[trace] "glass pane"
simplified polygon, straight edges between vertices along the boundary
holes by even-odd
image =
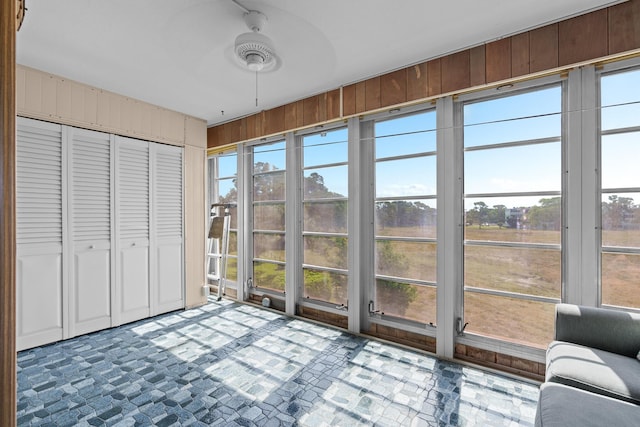
[[[261,145],[253,147],[254,173],[258,173],[273,170],[286,170],[286,162],[285,141],[280,141],[274,143]]]
[[[348,193],[348,170],[346,165],[342,166],[311,169],[304,171],[304,200],[326,198],[343,197],[347,197]]]
[[[376,265],[376,274],[395,277],[435,282],[436,280],[436,243],[378,240],[375,247]]]
[[[304,264],[333,268],[347,269],[347,237],[332,237],[304,236]]]
[[[498,148],[464,152],[464,190],[466,194],[483,193],[506,193],[536,191],[561,191],[561,143],[546,143],[522,146]]]
[[[228,179],[221,179],[217,181],[218,185],[219,199],[219,203],[237,203],[237,193],[236,178],[230,178]]]
[[[435,199],[426,199],[422,200],[392,201],[376,202],[375,207],[375,212],[376,236],[394,236],[403,237],[436,238],[437,228],[437,212]]]
[[[346,307],[348,297],[347,290],[348,276],[341,274],[305,268],[303,271],[304,281],[304,297],[317,300],[333,303],[338,305],[343,303]]]
[[[640,254],[635,254],[602,253],[602,304],[634,308],[640,308],[640,274]]]
[[[640,193],[624,193],[620,194],[604,194],[602,198],[602,246],[608,246],[633,247],[640,248]]]
[[[431,195],[435,195],[437,191],[437,183],[436,179],[437,173],[436,160],[436,156],[423,156],[419,157],[389,161],[381,161],[376,163],[376,197],[422,196]]]
[[[304,223],[303,225],[304,231],[326,232],[333,233],[347,233],[347,217],[348,201],[338,201],[336,202],[306,202],[303,204],[304,210]]]
[[[237,256],[238,255],[237,242],[237,238],[238,236],[236,231],[230,231],[229,236],[229,250],[228,254],[231,255]]]
[[[285,200],[285,171],[281,172],[270,173],[264,174],[254,175],[253,180],[253,196],[255,201],[276,200]]]
[[[464,278],[465,286],[504,291],[545,297],[560,298],[561,294],[561,250],[484,246],[474,246],[466,245],[464,249]]]
[[[236,229],[236,231],[238,227],[237,218],[238,218],[237,213],[237,205],[235,206],[230,208],[230,214],[231,218],[230,223],[230,229]]]
[[[602,189],[617,188],[640,187],[640,173],[638,170],[638,159],[640,159],[640,132],[633,132],[620,134],[603,136],[601,147]],[[637,118],[636,125],[640,125],[640,113]]]
[[[436,114],[435,109],[414,114],[379,121],[375,123],[375,135],[378,137],[395,135],[416,133],[424,131],[433,131],[437,129],[436,118]]]
[[[470,125],[465,122],[464,133],[464,147],[471,147],[494,144],[522,141],[535,139],[560,137],[561,131],[561,116],[559,113],[552,115],[515,119],[504,121],[482,124]]]
[[[261,230],[275,230],[284,231],[285,227],[285,203],[275,203],[273,204],[258,204],[254,205],[254,229]]]
[[[253,237],[254,253],[254,258],[255,258],[285,262],[285,236],[276,234],[268,234],[254,233]]]
[[[376,294],[375,307],[381,314],[391,316],[407,319],[426,324],[436,324],[436,288],[431,286],[423,286],[379,279],[376,282]]]
[[[545,349],[553,339],[555,312],[555,304],[524,300],[513,298],[466,292],[464,302],[465,320],[468,324],[466,332],[478,334]]]
[[[229,257],[227,263],[227,279],[226,286],[231,287],[237,288],[237,257]]]
[[[547,115],[561,112],[561,87],[558,85],[552,87],[537,90],[473,103],[469,103],[464,106],[464,110],[465,124],[475,124],[514,119],[522,117],[529,117]]]
[[[561,198],[557,196],[544,198],[536,197],[505,197],[465,198],[465,240],[534,243],[561,244]]]
[[[603,76],[601,80],[601,119],[602,129],[606,130],[634,126],[638,126],[640,122],[640,69],[622,72]]]
[[[265,288],[278,291],[284,291],[285,287],[285,266],[273,263],[253,261],[253,274],[254,272],[253,283],[256,288]]]
[[[237,172],[237,153],[232,155],[223,155],[218,157],[218,177],[221,178],[228,177],[232,177],[236,176]]]
[[[325,164],[347,162],[348,158],[347,143],[348,137],[347,128],[319,133],[303,137],[304,155],[304,167],[315,166]]]

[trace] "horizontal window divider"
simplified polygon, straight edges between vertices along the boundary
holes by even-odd
[[[281,200],[277,199],[275,200],[254,200],[253,203],[254,206],[267,205],[283,205],[285,204],[285,200]]]
[[[327,197],[325,198],[305,199],[303,200],[303,204],[312,203],[324,203],[337,202],[348,201],[348,197]]]
[[[469,246],[478,246],[501,247],[520,248],[531,249],[535,249],[554,250],[561,251],[561,244],[530,243],[522,242],[494,241],[466,240],[464,240],[464,245]]]
[[[375,314],[370,314],[369,318],[370,322],[384,326],[400,328],[404,331],[412,332],[417,334],[431,337],[435,337],[437,325],[430,323],[424,323],[389,315],[385,315],[377,313]]]
[[[515,117],[502,119],[492,120],[481,122],[466,124],[465,123],[464,127],[469,127],[490,124],[511,122],[529,119],[543,117],[547,117],[556,115],[560,116],[562,113],[562,111],[558,111],[556,112],[550,112],[532,115]],[[485,99],[489,99],[493,97],[485,97]],[[539,88],[543,88],[540,85]],[[551,87],[552,85],[548,86]],[[482,100],[479,101],[482,102]]]
[[[305,269],[321,271],[334,273],[344,275],[348,275],[348,271],[347,269],[343,269],[330,267],[320,266],[308,264],[302,264],[303,270]]]
[[[254,295],[261,296],[275,296],[280,297],[284,299],[285,295],[285,293],[281,291],[276,290],[264,287],[257,287],[255,286],[250,288],[250,293]]]
[[[411,154],[402,155],[385,157],[379,158],[376,159],[376,162],[394,161],[396,160],[411,159],[415,158],[424,157],[436,156],[438,152],[434,151],[423,152]]]
[[[421,129],[423,130],[418,130],[414,131],[398,133],[390,134],[386,135],[376,136],[370,139],[383,139],[391,137],[404,136],[409,135],[413,135],[429,133],[437,132],[438,129]],[[387,120],[392,120],[396,118],[391,118]],[[386,120],[382,120],[381,122],[388,121]],[[426,111],[424,112],[428,112],[430,111]],[[402,117],[404,116],[399,116]]]
[[[302,168],[303,171],[319,169],[328,168],[330,167],[347,166],[348,164],[347,160],[343,162],[339,162],[323,164],[319,164],[310,166],[306,166]]]
[[[500,143],[490,144],[475,146],[465,147],[464,150],[466,152],[475,151],[498,148],[504,148],[522,146],[541,144],[552,143],[561,143],[561,135],[556,137],[551,137],[534,139],[517,141],[513,141]]]
[[[490,193],[472,193],[463,195],[466,198],[483,198],[506,197],[515,197],[538,196],[536,197],[545,196],[561,196],[561,190],[555,190],[553,191],[540,191],[518,192]]]
[[[620,134],[638,132],[640,132],[640,126],[631,126],[633,127],[628,127],[618,128],[603,130],[601,131],[601,135],[604,136]]]
[[[415,200],[422,200],[426,199],[435,200],[437,199],[437,195],[412,195],[408,196],[393,196],[377,197],[375,201],[376,202],[398,201]]]
[[[345,233],[341,233],[319,232],[305,231],[301,234],[305,237],[307,236],[312,237],[334,237],[347,238],[349,234]]]
[[[505,297],[531,301],[555,304],[560,303],[562,299],[558,298],[539,296],[514,292],[495,290],[466,286],[464,288],[464,292],[469,292],[488,295]]]
[[[259,172],[255,172],[255,170],[252,174],[253,177],[259,177],[257,176],[276,174],[285,173],[286,171],[286,169],[276,169],[274,170],[265,171]]]
[[[403,283],[423,286],[428,287],[437,287],[437,283],[434,281],[429,281],[417,279],[403,278],[394,276],[380,275],[375,275],[375,279],[387,280],[397,282]]]
[[[217,182],[227,180],[237,179],[237,175],[232,175],[230,176],[221,176],[216,178]]]
[[[283,230],[270,230],[254,229],[253,232],[253,234],[262,234],[281,235],[285,236],[285,231]]]
[[[605,253],[611,253],[632,254],[640,254],[640,247],[632,247],[610,246],[603,246],[602,248],[602,252]]]
[[[346,317],[348,316],[348,307],[346,304],[342,305],[337,303],[332,303],[308,297],[303,297],[299,299],[298,304],[303,307],[307,307],[321,310],[326,312],[330,312],[334,314],[338,314],[343,315]]]
[[[437,238],[416,237],[402,236],[376,236],[375,239],[377,241],[400,241],[420,243],[437,243]]]
[[[624,193],[635,193],[640,192],[640,187],[627,187],[623,188],[612,188],[602,189],[602,194]]]
[[[272,264],[284,266],[287,264],[285,263],[287,262],[268,259],[256,258],[254,256],[253,261],[254,262],[259,262]]]

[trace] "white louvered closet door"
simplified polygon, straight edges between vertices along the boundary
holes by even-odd
[[[16,200],[17,228],[17,307],[17,346],[19,350],[57,341],[63,338],[64,319],[63,314],[64,305],[63,298],[63,224],[65,188],[63,157],[62,126],[23,118],[17,118],[17,177]]]
[[[115,326],[150,316],[149,261],[150,197],[149,176],[149,142],[122,137],[116,137],[116,240],[117,244],[116,275],[113,313]]]
[[[153,143],[150,147],[152,156],[151,167],[152,176],[151,185],[152,190],[151,245],[153,251],[152,262],[152,283],[151,287],[152,295],[152,315],[166,312],[184,307],[183,210],[183,191],[182,148]]]
[[[69,226],[72,243],[72,263],[69,276],[70,290],[70,337],[110,327],[111,323],[112,231],[112,145],[111,136],[103,133],[73,128],[69,128],[68,134],[69,170]]]

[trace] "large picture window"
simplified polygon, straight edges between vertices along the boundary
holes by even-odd
[[[253,161],[252,181],[253,267],[253,274],[252,281],[254,288],[263,290],[285,292],[285,187],[286,153],[285,140],[252,147]]]
[[[401,117],[377,121],[374,126],[375,178],[375,284],[373,291],[373,315],[398,318],[428,324],[436,324],[436,207],[436,110],[431,110]]]
[[[552,340],[554,304],[561,299],[562,267],[561,245],[562,237],[562,86],[555,85],[538,89],[463,104],[464,162],[464,321],[468,323],[467,332],[517,343],[543,348]]]
[[[302,199],[303,278],[302,295],[305,299],[325,302],[340,307],[348,305],[347,287],[348,281],[347,249],[348,241],[347,219],[348,199],[348,173],[347,128],[341,128],[308,135],[302,137]]]
[[[601,194],[602,198],[601,227],[601,302],[605,305],[640,309],[640,217],[640,173],[638,169],[638,159],[640,159],[640,68],[602,75],[600,80],[601,94],[600,98],[601,106]]]

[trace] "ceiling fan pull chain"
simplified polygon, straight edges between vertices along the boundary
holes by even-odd
[[[255,96],[256,94],[255,103],[256,107],[258,107],[258,72],[256,69],[255,74]]]

